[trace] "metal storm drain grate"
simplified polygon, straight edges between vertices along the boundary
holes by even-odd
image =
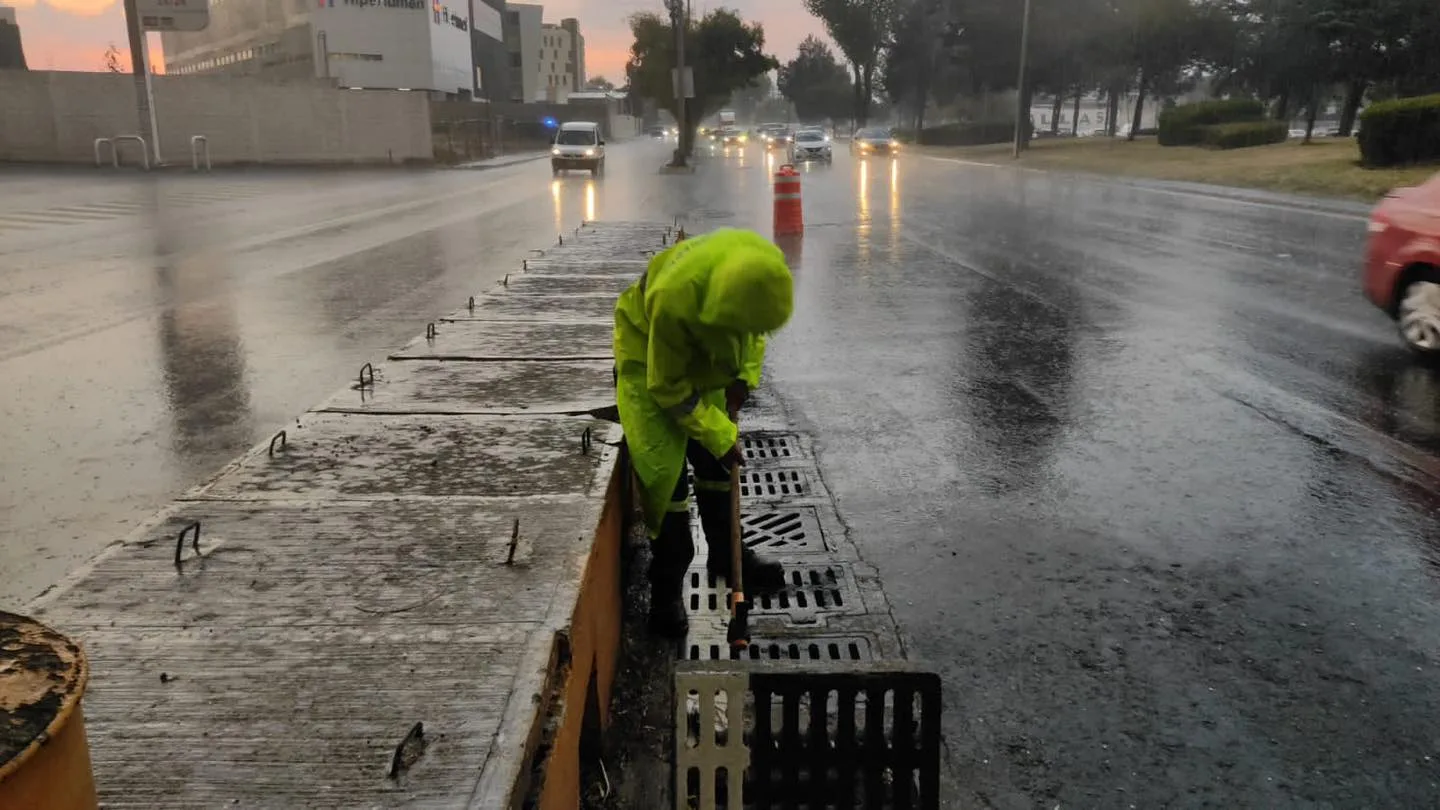
[[[683,662],[676,669],[676,810],[769,810],[773,808],[928,810],[939,807],[941,689],[938,675],[873,664],[775,665],[771,667],[742,664]]]
[[[770,461],[787,461],[803,457],[797,438],[793,436],[766,434],[743,435],[741,444],[744,458],[747,463]]]
[[[693,630],[690,637],[681,647],[679,659],[693,661],[784,661],[807,662],[852,662],[873,661],[875,657],[870,641],[862,636],[810,636],[792,639],[752,638],[750,645],[742,650],[730,646],[723,632],[712,633]]]
[[[787,616],[796,623],[813,623],[818,621],[821,614],[858,614],[865,613],[853,575],[847,566],[836,563],[809,565],[782,559],[786,571],[787,587],[777,593],[751,596],[751,615],[757,617],[778,615]],[[686,601],[691,614],[729,612],[731,592],[723,580],[701,567],[691,569],[686,582]]]
[[[821,531],[818,519],[813,508],[800,508],[742,514],[742,538],[746,546],[761,552],[792,553],[820,553],[828,550]]]
[[[808,497],[814,493],[808,475],[798,470],[746,470],[741,472],[741,496],[747,498],[771,499],[793,497]]]

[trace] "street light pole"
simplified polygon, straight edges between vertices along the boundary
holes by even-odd
[[[142,28],[136,0],[125,0],[123,4],[131,56],[132,72],[136,87],[138,124],[140,132],[152,154],[149,159],[157,166],[161,163],[161,149],[159,139],[158,124],[154,107],[153,86],[149,67],[146,34]]]
[[[1028,50],[1031,15],[1031,0],[1025,0],[1024,4],[1017,87],[1017,108],[1015,122],[1013,156],[1016,160],[1020,157],[1027,119],[1030,113],[1026,91]]]

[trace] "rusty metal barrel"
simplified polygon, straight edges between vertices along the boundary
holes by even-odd
[[[78,644],[30,618],[0,611],[0,810],[95,810],[97,802],[81,706],[88,677],[88,663]]]

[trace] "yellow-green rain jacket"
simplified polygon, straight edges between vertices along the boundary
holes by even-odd
[[[718,458],[728,452],[737,440],[738,430],[727,414],[724,389],[737,379],[758,387],[767,334],[784,326],[792,312],[792,278],[781,251],[765,238],[748,231],[723,229],[685,241],[655,256],[642,278],[622,293],[615,311],[615,347],[618,408],[634,468],[642,488],[644,512],[653,537],[658,532],[671,496],[684,470],[687,439],[694,439]]]

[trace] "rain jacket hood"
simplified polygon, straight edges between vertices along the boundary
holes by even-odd
[[[705,286],[699,320],[706,325],[748,334],[765,334],[778,330],[787,323],[793,311],[793,284],[791,275],[780,252],[768,243],[758,245],[742,244],[729,251],[713,269]]]

